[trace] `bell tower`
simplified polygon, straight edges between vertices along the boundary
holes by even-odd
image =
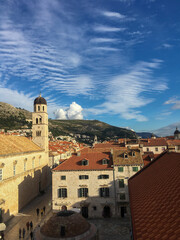
[[[42,97],[41,98],[41,93],[34,101],[34,111],[32,114],[32,138],[33,142],[43,149],[46,151],[44,152],[48,152],[48,119],[47,108],[47,104],[46,100]]]

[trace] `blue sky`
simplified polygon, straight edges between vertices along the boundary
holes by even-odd
[[[97,119],[116,126],[129,127],[137,131],[149,131],[180,121],[180,13],[180,1],[156,0],[54,0],[1,0],[0,9],[0,101],[6,102],[18,107],[24,108],[33,111],[32,105],[35,97],[41,92],[48,102],[48,113],[51,118],[78,119]]]

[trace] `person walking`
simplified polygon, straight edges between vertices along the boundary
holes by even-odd
[[[30,225],[29,221],[26,223],[27,231],[29,231],[29,227]]]
[[[36,209],[37,216],[39,216],[39,208]]]
[[[19,228],[19,238],[21,238],[21,228]]]
[[[33,232],[31,230],[30,234],[31,240],[33,240]]]
[[[42,208],[41,210],[41,218],[43,216],[43,212],[44,212]]]
[[[45,216],[45,212],[46,208],[44,205],[43,210]]]
[[[33,224],[31,220],[30,225],[30,229],[32,232],[33,226]]]
[[[22,231],[23,235],[23,239],[25,237],[25,233],[26,231],[24,227],[23,229],[23,233]]]

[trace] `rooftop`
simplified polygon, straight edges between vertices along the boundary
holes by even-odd
[[[88,153],[82,154],[79,156],[77,156],[75,155],[65,161],[55,168],[53,171],[57,171],[74,170],[112,170],[111,164],[112,166],[112,161],[110,155],[110,153],[102,153],[94,152],[92,153]],[[102,160],[104,159],[108,159],[109,160],[109,164],[102,164]],[[82,161],[84,160],[88,160],[88,165],[82,165]]]
[[[42,151],[42,149],[30,140],[28,138],[19,136],[7,135],[0,135],[0,155],[16,154],[25,152],[29,152]]]
[[[151,162],[136,174],[129,179],[129,187],[130,201],[132,221],[133,231],[133,236],[135,240],[140,239],[144,240],[161,239],[169,240],[170,239],[175,240],[180,238],[180,230],[179,226],[180,222],[179,212],[180,200],[180,153],[170,152],[164,152]]]
[[[130,165],[143,164],[142,156],[141,155],[140,150],[136,148],[137,149],[132,148],[134,149],[118,150],[114,150],[113,153],[113,161],[114,165]],[[125,156],[126,154],[126,158]]]

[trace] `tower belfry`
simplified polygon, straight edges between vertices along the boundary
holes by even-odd
[[[40,95],[34,101],[34,111],[32,114],[32,138],[33,142],[43,149],[44,149],[46,153],[48,150],[48,120],[47,107],[47,103],[45,99]]]

